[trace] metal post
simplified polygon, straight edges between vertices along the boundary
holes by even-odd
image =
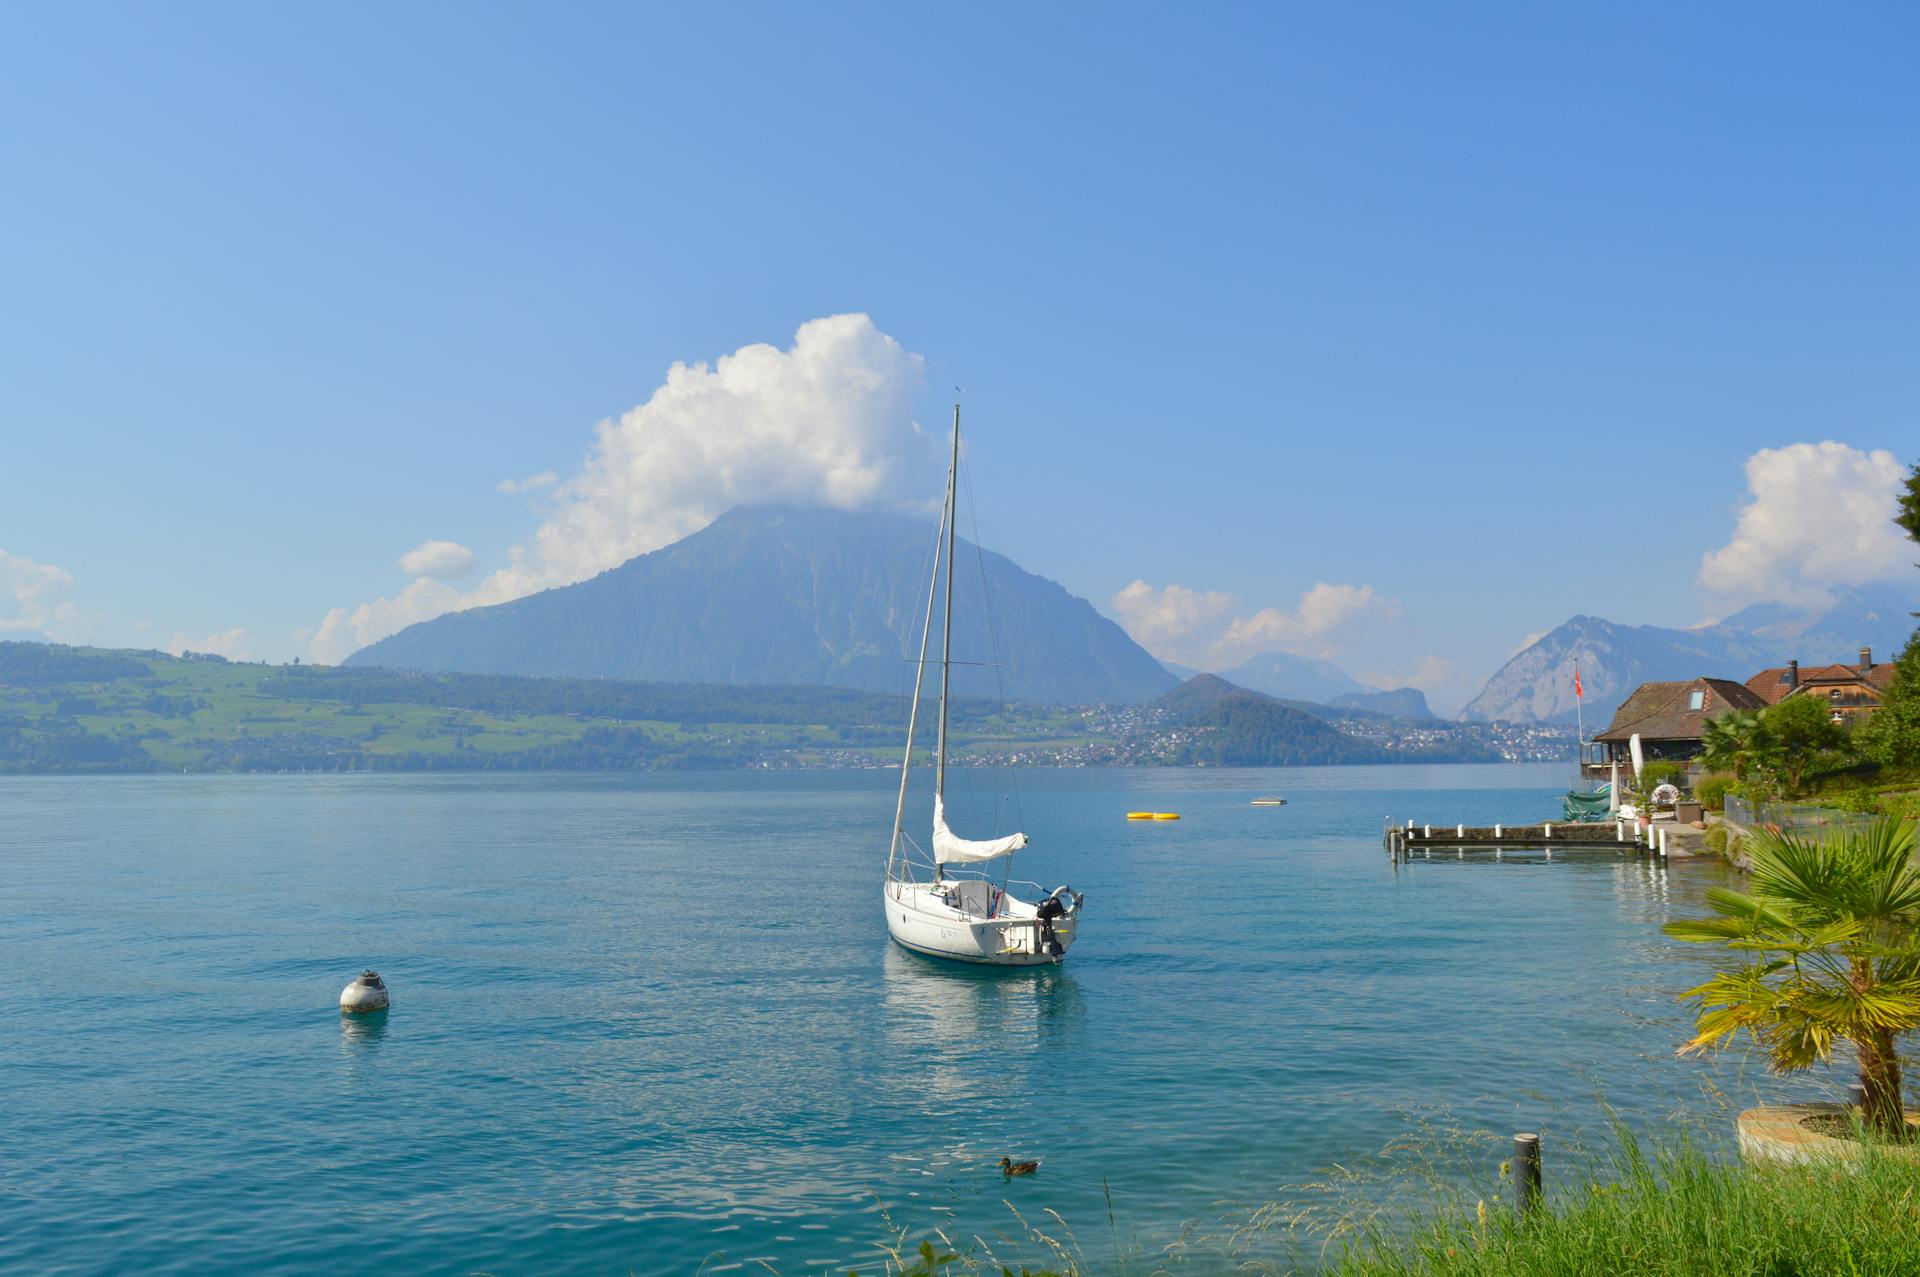
[[[1501,839],[1503,835],[1503,827],[1497,823],[1494,829],[1494,838],[1497,840]]]
[[[1524,1218],[1538,1205],[1541,1193],[1542,1179],[1540,1137],[1534,1133],[1519,1133],[1514,1136],[1514,1150],[1512,1162],[1516,1214]]]
[[[1464,824],[1456,825],[1456,838],[1464,838]]]

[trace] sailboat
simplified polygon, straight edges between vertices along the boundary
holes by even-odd
[[[1064,885],[1041,897],[1039,885],[1010,880],[1010,867],[997,884],[981,866],[1006,858],[1029,845],[1023,831],[984,841],[959,838],[947,823],[944,800],[947,757],[952,635],[955,527],[960,408],[956,403],[946,492],[929,590],[882,900],[890,936],[904,948],[932,957],[996,966],[1031,966],[1060,962],[1076,937],[1084,896]],[[922,850],[904,831],[908,788],[936,599],[945,585],[930,857],[918,863],[911,853]],[[1022,899],[1010,887],[1033,886],[1035,899]]]

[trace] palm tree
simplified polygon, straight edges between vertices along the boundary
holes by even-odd
[[[1759,710],[1734,710],[1706,719],[1702,726],[1702,764],[1713,770],[1731,771],[1738,780],[1745,781],[1770,744],[1770,737]]]
[[[1707,900],[1717,917],[1669,923],[1662,929],[1678,940],[1719,944],[1752,957],[1752,964],[1720,973],[1683,996],[1697,1002],[1696,1034],[1681,1053],[1727,1044],[1743,1028],[1753,1035],[1779,1072],[1797,1071],[1828,1059],[1836,1040],[1854,1045],[1864,1092],[1863,1117],[1870,1128],[1891,1138],[1906,1139],[1900,1068],[1893,1039],[1920,1024],[1920,868],[1914,864],[1915,829],[1905,822],[1885,818],[1862,830],[1820,841],[1764,831],[1750,836],[1751,892],[1712,888]]]

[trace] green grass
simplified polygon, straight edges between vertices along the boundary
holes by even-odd
[[[1647,1155],[1624,1132],[1610,1172],[1572,1188],[1524,1219],[1500,1202],[1443,1201],[1395,1227],[1371,1226],[1328,1260],[1327,1271],[1342,1277],[1568,1277],[1615,1273],[1667,1277],[1792,1277],[1817,1274],[1887,1275],[1920,1273],[1920,1166],[1890,1154],[1869,1155],[1850,1167],[1756,1168],[1717,1161],[1685,1143]]]

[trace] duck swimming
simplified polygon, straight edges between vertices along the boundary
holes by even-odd
[[[1012,1162],[1008,1157],[1003,1157],[1000,1161],[999,1166],[1004,1175],[1011,1176],[1031,1175],[1038,1171],[1039,1161],[1032,1161]]]

